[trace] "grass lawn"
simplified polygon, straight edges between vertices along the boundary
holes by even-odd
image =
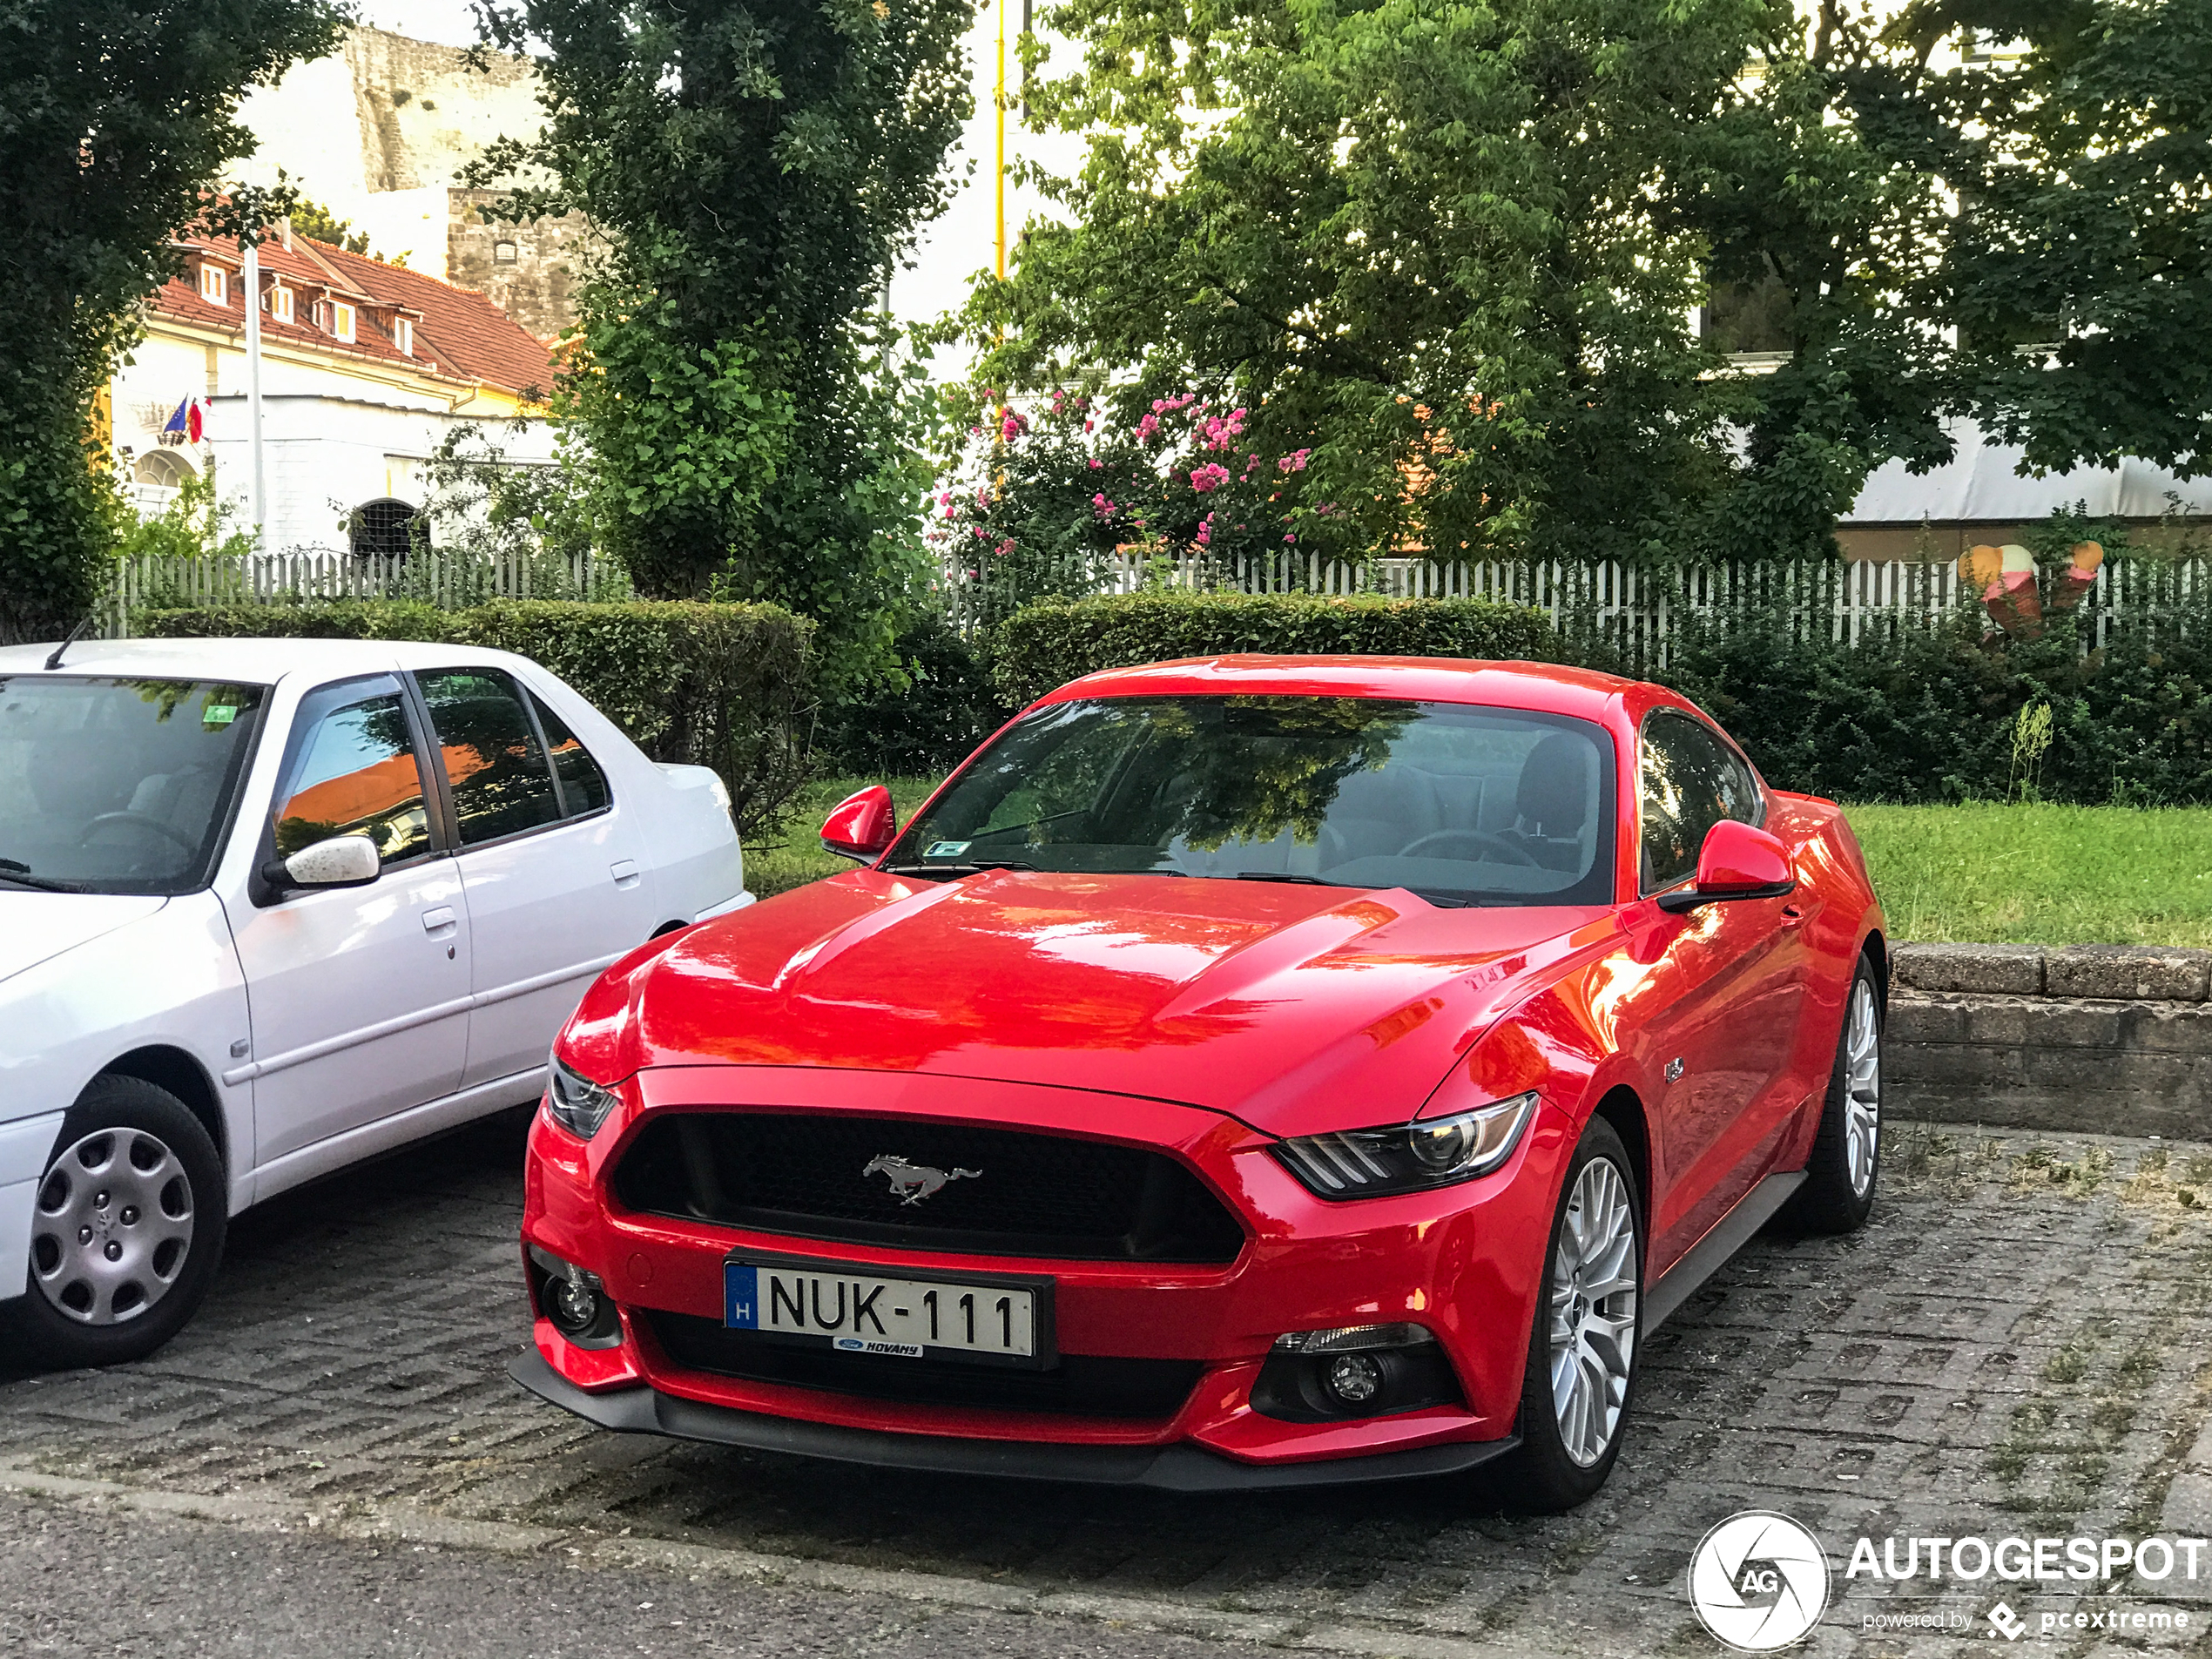
[[[1898,941],[2124,944],[2212,947],[2212,810],[1981,804],[1945,806],[1858,806],[1847,808],[1849,820],[1861,842],[1894,938]]]
[[[851,862],[825,851],[819,840],[819,826],[831,808],[847,796],[875,781],[888,783],[901,826],[941,779],[847,778],[821,780],[808,786],[797,798],[793,811],[780,831],[771,837],[746,843],[744,848],[746,887],[764,898],[853,867]]]
[[[1979,804],[1946,806],[1857,806],[1847,809],[1889,917],[1892,935],[1901,941],[2153,944],[2212,948],[2212,810]],[[745,847],[747,886],[763,898],[851,867],[820,847],[816,832],[832,806],[873,779],[846,777],[809,785],[783,832]],[[936,779],[888,779],[901,825],[935,786]]]

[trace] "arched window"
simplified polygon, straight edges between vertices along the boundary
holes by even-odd
[[[167,449],[157,448],[138,456],[134,462],[132,470],[134,482],[170,489],[181,487],[194,473],[185,459]]]
[[[413,505],[395,498],[381,498],[365,502],[354,510],[350,520],[349,550],[354,556],[401,559],[415,550],[428,550],[430,544],[429,523]]]

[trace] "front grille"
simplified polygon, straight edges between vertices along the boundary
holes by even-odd
[[[645,1314],[654,1335],[671,1360],[684,1368],[755,1381],[795,1386],[907,1404],[1160,1420],[1176,1415],[1204,1369],[1197,1361],[1062,1354],[1050,1370],[1035,1371],[927,1359],[843,1353],[828,1348],[780,1343],[749,1332],[732,1332],[711,1318],[651,1310]]]
[[[934,1251],[1056,1258],[1217,1264],[1234,1260],[1244,1239],[1236,1220],[1184,1164],[1163,1154],[1070,1137],[904,1119],[737,1112],[670,1114],[649,1123],[623,1156],[613,1183],[617,1198],[632,1211],[805,1238]],[[889,1172],[867,1169],[884,1157],[953,1177],[927,1197],[904,1203]]]

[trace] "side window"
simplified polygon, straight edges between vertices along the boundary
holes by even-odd
[[[429,671],[416,676],[429,713],[451,792],[460,840],[464,846],[479,844],[556,821],[560,816],[552,774],[515,683],[503,672],[485,668]]]
[[[402,699],[396,691],[362,698],[322,714],[303,742],[282,802],[274,813],[273,833],[277,853],[284,857],[322,840],[341,834],[366,833],[374,841],[384,863],[395,863],[428,852],[430,832],[424,784]]]
[[[604,810],[609,804],[610,793],[605,776],[597,763],[553,710],[534,693],[529,693],[560,784],[566,816],[573,818]]]
[[[1706,726],[1691,718],[1662,710],[1650,714],[1642,729],[1640,766],[1641,846],[1641,891],[1649,894],[1693,876],[1704,837],[1714,824],[1726,818],[1752,823],[1759,814],[1757,791],[1749,770]]]

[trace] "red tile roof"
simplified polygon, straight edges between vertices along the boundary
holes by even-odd
[[[552,379],[550,347],[517,324],[482,293],[295,235],[289,249],[273,239],[260,246],[260,264],[300,292],[293,322],[281,322],[266,310],[262,315],[263,337],[338,356],[372,360],[425,372],[454,382],[486,384],[516,395],[547,392]],[[242,333],[244,320],[237,278],[240,252],[232,240],[185,239],[188,269],[158,289],[150,301],[156,311],[178,320]],[[355,305],[355,341],[341,341],[313,324],[313,300],[327,295]],[[232,272],[228,305],[214,306],[199,293],[195,253],[209,257]],[[413,354],[400,352],[388,330],[395,315],[405,315],[414,322]]]

